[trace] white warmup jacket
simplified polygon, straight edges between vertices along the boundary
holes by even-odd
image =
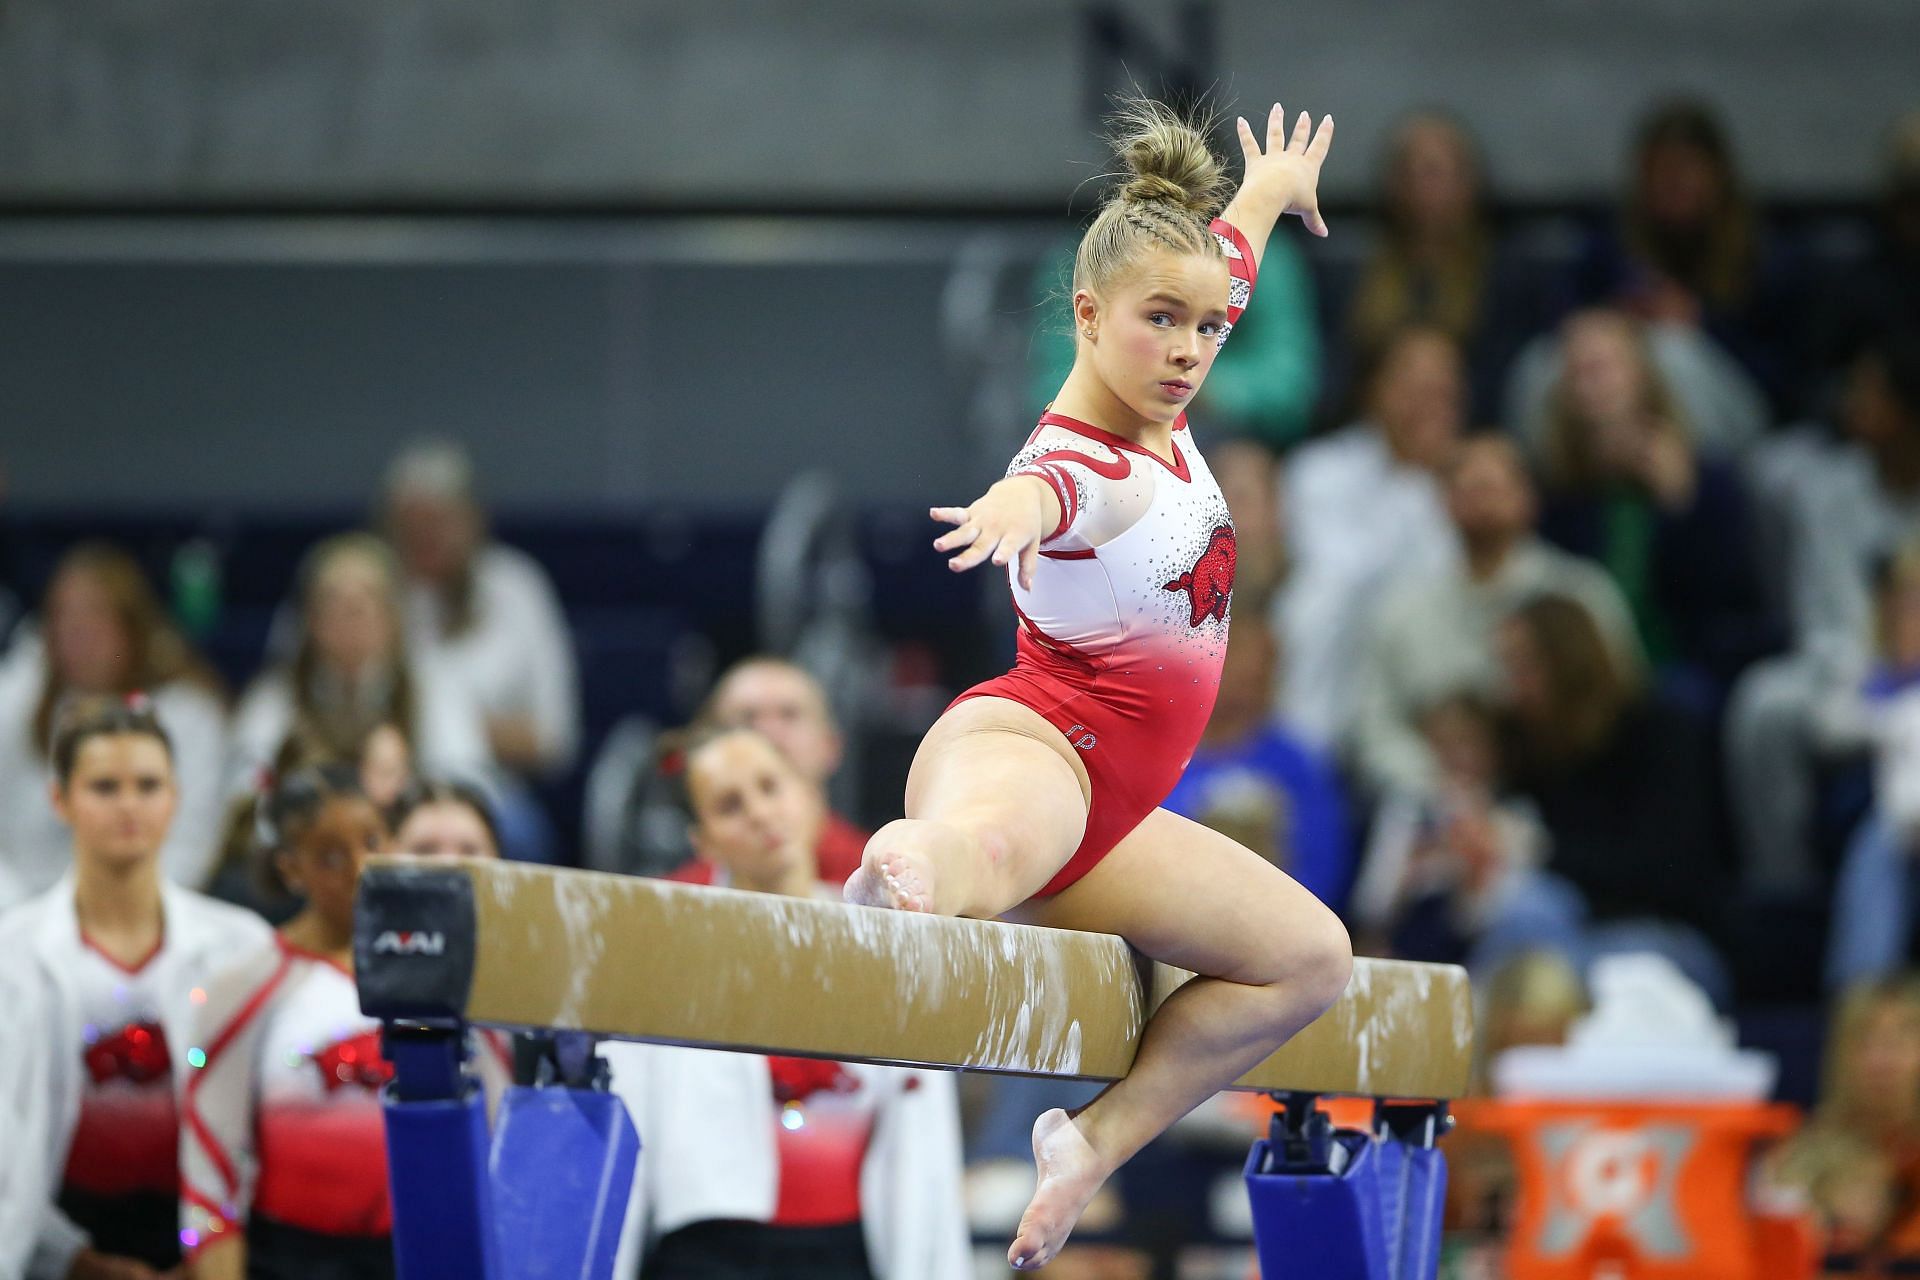
[[[28,968],[25,980],[39,987],[48,1009],[38,1031],[11,1017],[0,1019],[0,1060],[36,1054],[43,1060],[44,1081],[28,1131],[41,1132],[42,1186],[40,1218],[27,1275],[38,1280],[64,1280],[75,1255],[88,1244],[87,1236],[52,1204],[81,1110],[84,1039],[78,997],[72,978],[84,948],[74,905],[75,887],[70,873],[47,891],[0,915],[0,955],[19,956]],[[237,955],[269,942],[270,926],[250,912],[163,882],[164,935],[160,951],[149,961],[165,994],[161,1018],[173,1068],[176,1098],[184,1091],[195,1009],[194,994]]]
[[[38,1231],[39,1220],[52,1194],[52,1176],[46,1167],[49,1055],[21,1050],[9,1043],[0,1054],[0,1134],[6,1134],[4,1155],[0,1155],[0,1280],[21,1280]],[[5,1011],[0,1036],[9,1042],[17,1037],[23,1046],[49,1042],[47,996],[25,953],[0,951],[0,1009]]]
[[[642,1151],[614,1274],[632,1277],[655,1240],[685,1225],[712,1219],[770,1221],[777,1203],[776,1106],[768,1060],[758,1055],[617,1042],[600,1049],[611,1067],[613,1091],[624,1099],[641,1138]],[[860,1178],[863,1229],[869,1260],[877,1280],[970,1280],[972,1272],[961,1187],[962,1166],[956,1090],[950,1073],[855,1065],[847,1067],[878,1093],[878,1107]]]

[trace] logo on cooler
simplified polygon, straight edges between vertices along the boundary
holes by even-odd
[[[446,941],[444,933],[436,931],[412,930],[408,931],[386,930],[375,938],[372,949],[374,954],[439,956],[444,954]]]
[[[1225,622],[1236,566],[1237,551],[1234,531],[1230,525],[1220,525],[1212,530],[1207,546],[1190,570],[1166,584],[1163,589],[1172,592],[1186,591],[1189,595],[1190,627],[1198,628],[1208,617]]]

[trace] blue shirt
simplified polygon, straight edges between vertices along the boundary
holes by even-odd
[[[1199,747],[1179,783],[1163,803],[1166,809],[1218,829],[1269,856],[1320,900],[1337,911],[1344,907],[1355,869],[1343,786],[1330,758],[1271,723],[1240,742],[1226,748]]]

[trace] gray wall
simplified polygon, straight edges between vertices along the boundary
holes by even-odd
[[[227,0],[8,0],[0,5],[0,199],[607,199],[644,202],[845,203],[1059,201],[1102,159],[1088,139],[1087,101],[1120,72],[1088,51],[1081,4],[1055,0],[318,0],[308,5]],[[1218,0],[1216,50],[1206,69],[1239,106],[1255,108],[1272,96],[1337,115],[1343,139],[1326,181],[1336,195],[1363,188],[1381,129],[1409,104],[1451,103],[1481,131],[1508,191],[1524,196],[1591,194],[1613,186],[1627,123],[1650,95],[1688,89],[1724,106],[1760,188],[1773,193],[1853,193],[1865,188],[1886,123],[1915,104],[1920,5],[1913,0],[1351,0],[1321,4]],[[1152,38],[1129,55],[1128,67],[1150,81],[1158,47],[1180,49],[1179,8],[1139,0],[1119,6]]]

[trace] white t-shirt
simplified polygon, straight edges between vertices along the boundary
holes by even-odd
[[[532,721],[547,770],[562,770],[571,763],[578,748],[580,705],[577,665],[571,637],[556,594],[544,570],[526,553],[495,543],[483,548],[476,557],[472,625],[460,635],[449,635],[437,596],[429,587],[415,585],[409,590],[408,641],[421,661],[447,669],[462,682],[487,718],[526,717]]]

